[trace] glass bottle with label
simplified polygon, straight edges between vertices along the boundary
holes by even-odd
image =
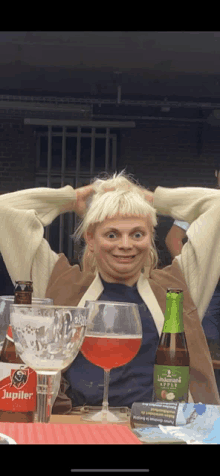
[[[189,374],[189,356],[183,322],[183,290],[171,288],[167,290],[165,319],[163,328],[156,354],[154,369],[154,395],[153,400],[157,402],[161,401],[166,402],[188,402]]]
[[[33,422],[36,408],[36,391],[37,377],[35,372],[31,369],[27,367],[16,353],[16,349],[14,343],[12,333],[11,326],[9,325],[6,337],[3,346],[0,358],[1,375],[0,384],[0,421],[23,422]],[[14,304],[32,304],[32,298],[33,286],[31,281],[17,281],[15,284],[15,289]],[[7,304],[9,308],[10,301]]]
[[[15,347],[12,334],[11,326],[9,325],[6,337],[3,346],[0,359],[2,362],[11,363],[24,364],[20,358],[16,353]],[[32,304],[32,297],[33,287],[32,282],[24,281],[18,281],[15,283],[14,304]]]

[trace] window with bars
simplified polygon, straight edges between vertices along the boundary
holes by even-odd
[[[36,169],[36,186],[58,188],[67,185],[72,185],[74,189],[89,184],[91,179],[103,172],[114,173],[117,169],[117,159],[120,134],[120,130],[108,127],[103,128],[75,126],[77,127],[39,125],[36,129],[37,148]],[[45,237],[49,242],[52,249],[58,253],[64,253],[71,263],[79,262],[84,243],[74,243],[71,236],[79,223],[79,218],[73,213],[68,213],[56,218],[50,226],[45,229]]]

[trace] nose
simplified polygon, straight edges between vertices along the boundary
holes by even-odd
[[[133,245],[132,246],[131,239],[127,234],[123,234],[121,237],[118,247],[119,249],[123,248],[124,249],[131,249]]]

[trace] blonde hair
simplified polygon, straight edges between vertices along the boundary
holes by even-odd
[[[78,241],[82,239],[89,228],[90,227],[102,222],[108,218],[112,218],[117,215],[122,217],[131,216],[148,217],[152,236],[151,240],[150,257],[150,263],[145,263],[143,271],[146,272],[155,268],[158,263],[158,256],[154,240],[155,236],[154,228],[157,224],[157,220],[156,211],[145,198],[143,192],[147,190],[138,184],[132,177],[123,170],[118,174],[116,173],[111,176],[107,175],[104,179],[97,178],[93,179],[93,187],[94,193],[87,204],[87,210],[80,224],[73,235],[74,240]],[[82,269],[93,272],[97,271],[96,261],[94,255],[89,250],[86,244],[81,260]],[[114,188],[110,191],[106,190],[108,188]]]

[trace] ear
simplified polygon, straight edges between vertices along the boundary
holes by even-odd
[[[87,230],[84,234],[84,239],[87,245],[90,252],[93,252],[94,250],[94,234],[91,230]]]

